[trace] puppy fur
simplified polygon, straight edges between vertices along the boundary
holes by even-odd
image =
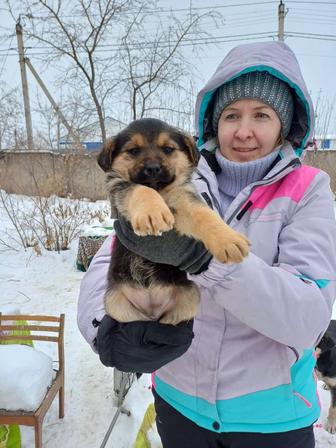
[[[336,434],[336,320],[332,320],[327,330],[316,348],[317,359],[316,368],[317,375],[320,380],[324,382],[325,388],[330,391],[331,399],[327,421],[325,427],[327,431],[333,434]]]
[[[157,236],[174,228],[181,234],[202,241],[215,258],[224,263],[240,263],[248,253],[249,243],[245,236],[233,230],[210,208],[199,198],[190,180],[199,158],[198,152],[192,137],[160,120],[147,118],[134,121],[129,126],[107,142],[98,156],[98,163],[106,173],[107,187],[115,217],[122,215],[130,224],[136,234],[141,236],[152,235]],[[153,263],[129,251],[116,240],[108,276],[108,292],[105,298],[106,312],[117,320],[123,322],[139,320],[158,320],[163,323],[176,324],[183,320],[191,319],[196,315],[199,298],[198,288],[188,279],[185,273],[172,266]],[[138,291],[134,295],[134,287]]]

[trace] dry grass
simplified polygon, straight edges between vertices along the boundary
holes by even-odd
[[[30,197],[28,206],[26,201],[0,190],[0,203],[8,216],[14,229],[14,232],[6,232],[7,240],[0,240],[1,247],[16,249],[18,246],[23,248],[33,247],[37,254],[41,254],[41,247],[47,250],[59,252],[70,248],[71,241],[78,237],[84,225],[89,223],[94,219],[102,222],[108,217],[109,213],[107,208],[100,210],[92,210],[90,206],[84,202],[77,200],[62,199],[56,196],[45,197],[41,196]]]

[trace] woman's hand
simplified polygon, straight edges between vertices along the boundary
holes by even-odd
[[[98,333],[95,341],[95,345],[101,361],[105,366],[114,367],[123,372],[151,373],[168,363],[183,355],[188,349],[191,344],[194,335],[192,330],[193,326],[193,321],[183,322],[177,325],[161,324],[155,321],[140,321],[125,323],[118,322],[109,316],[105,315],[98,327]]]
[[[120,241],[127,249],[136,254],[155,263],[171,265],[177,267],[181,270],[193,274],[197,274],[207,269],[209,263],[213,256],[207,250],[202,242],[196,240],[183,235],[179,235],[175,230],[168,231],[159,236],[139,236],[134,233],[130,225],[124,218],[120,217],[114,224],[114,228],[117,236]]]

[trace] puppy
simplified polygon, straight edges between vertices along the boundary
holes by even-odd
[[[113,209],[128,221],[137,235],[142,236],[152,235],[157,236],[174,228],[179,233],[203,242],[206,247],[221,263],[240,263],[248,253],[249,244],[245,236],[233,230],[210,208],[200,199],[190,181],[192,173],[197,164],[199,157],[193,138],[159,120],[147,118],[134,121],[129,126],[107,142],[98,156],[98,164],[107,174],[107,187]],[[106,312],[121,323],[139,320],[160,320],[161,323],[174,324],[193,318],[196,314],[199,301],[199,291],[195,284],[187,279],[187,275],[174,266],[153,263],[129,251],[116,239],[108,275],[108,290],[105,300]]]
[[[336,432],[336,320],[332,320],[327,330],[316,348],[317,359],[316,370],[318,378],[325,383],[325,389],[329,389],[331,396],[331,401],[327,421],[325,427],[328,432],[335,434]]]

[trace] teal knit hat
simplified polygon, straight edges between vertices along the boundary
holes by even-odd
[[[255,71],[244,74],[221,86],[215,93],[212,121],[212,126],[213,130],[217,135],[218,127],[218,123],[223,110],[230,104],[235,101],[242,99],[256,99],[268,104],[277,113],[282,125],[282,134],[285,139],[290,131],[294,110],[294,103],[292,94],[289,86],[284,82],[265,71],[261,72]]]

